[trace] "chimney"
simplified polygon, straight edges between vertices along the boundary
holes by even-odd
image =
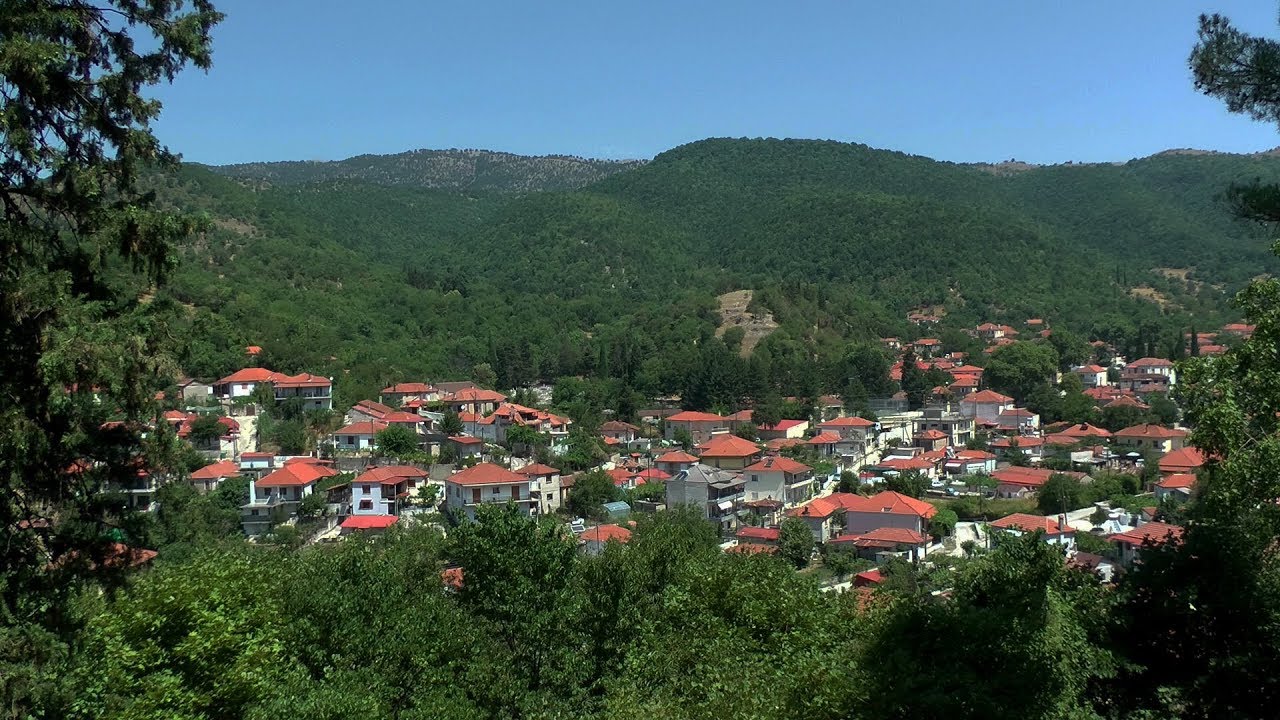
[[[251,479],[249,483],[249,493],[250,497],[249,504],[257,504],[256,487],[256,480]]]
[[[1061,532],[1065,532],[1068,530],[1067,519],[1065,514],[1060,514],[1058,517],[1058,530]]]

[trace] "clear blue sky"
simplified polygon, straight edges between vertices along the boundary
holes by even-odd
[[[535,154],[562,153],[601,157],[647,157],[685,142],[713,136],[826,138],[857,142],[953,161],[1021,160],[1039,162],[1126,160],[1177,146],[1244,152],[1280,146],[1276,128],[1226,114],[1219,102],[1194,93],[1186,63],[1200,12],[1221,12],[1251,32],[1277,36],[1277,3],[1266,0],[950,1],[552,0],[547,2],[470,0],[220,0],[228,19],[216,30],[214,68],[206,75],[191,70],[157,93],[166,106],[157,128],[162,141],[192,161],[220,164],[258,160],[327,159],[421,148],[471,147]]]

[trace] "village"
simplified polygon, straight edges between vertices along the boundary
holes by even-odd
[[[208,461],[185,477],[144,472],[121,490],[135,509],[155,511],[158,488],[166,482],[186,482],[201,495],[215,492],[224,482],[248,480],[248,498],[241,508],[242,533],[255,542],[292,527],[302,543],[335,541],[349,534],[376,535],[399,523],[430,523],[446,528],[473,520],[482,506],[510,505],[526,516],[561,518],[585,554],[600,553],[608,543],[627,544],[637,515],[680,507],[692,507],[719,531],[725,553],[786,554],[787,525],[808,530],[790,559],[834,589],[875,585],[885,562],[927,563],[941,557],[965,557],[989,548],[1003,535],[1035,534],[1063,549],[1065,559],[1108,580],[1134,562],[1141,547],[1178,540],[1177,508],[1192,498],[1204,454],[1187,442],[1188,430],[1145,413],[1154,394],[1169,399],[1178,382],[1174,361],[1152,357],[1125,360],[1097,341],[1092,345],[1107,364],[1087,363],[1069,369],[1102,416],[1143,418],[1144,422],[1111,429],[1088,423],[1042,423],[1040,416],[986,385],[980,359],[941,351],[938,339],[924,337],[909,342],[884,337],[882,346],[895,358],[890,379],[902,381],[905,360],[949,378],[913,410],[904,391],[870,400],[871,413],[851,414],[838,396],[818,397],[809,415],[758,425],[750,408],[729,415],[681,409],[677,398],[664,398],[632,419],[605,420],[591,435],[603,451],[594,467],[564,470],[575,420],[535,406],[550,398],[548,388],[521,389],[519,400],[469,381],[405,381],[385,386],[378,398],[354,402],[311,454],[285,455],[263,447],[256,429],[282,403],[307,411],[333,411],[333,380],[313,374],[286,375],[252,364],[260,348],[246,348],[247,367],[208,384],[185,378],[164,398],[168,425]],[[992,351],[1015,342],[1019,329],[986,322],[969,331]],[[1021,332],[1040,340],[1052,334],[1043,320],[1031,319]],[[1198,338],[1200,355],[1224,352],[1212,332]],[[1222,328],[1223,337],[1246,338],[1253,328],[1235,323]],[[603,473],[613,490],[577,488]],[[915,313],[910,319],[925,330],[939,319]],[[1122,499],[1114,497],[1116,483],[1129,486]]]

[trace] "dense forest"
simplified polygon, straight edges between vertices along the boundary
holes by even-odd
[[[215,377],[236,367],[244,344],[261,344],[280,368],[332,374],[352,400],[396,379],[466,376],[477,364],[489,363],[503,387],[570,376],[597,376],[625,382],[645,396],[679,391],[687,381],[695,349],[716,345],[717,294],[752,289],[754,310],[769,311],[780,327],[754,350],[767,383],[783,394],[800,393],[786,364],[803,356],[829,365],[855,345],[890,335],[911,339],[924,331],[905,321],[911,309],[938,308],[952,331],[988,320],[1018,324],[1030,316],[1134,352],[1170,354],[1179,334],[1237,319],[1228,299],[1250,279],[1278,266],[1258,230],[1235,219],[1222,193],[1231,182],[1280,179],[1280,158],[1171,152],[1125,163],[1039,167],[1010,172],[946,163],[852,144],[820,141],[717,139],[691,143],[572,191],[512,189],[553,187],[533,173],[499,191],[440,189],[463,183],[362,173],[294,175],[285,183],[259,167],[183,168],[179,174],[152,178],[174,206],[209,213],[214,227],[183,248],[184,262],[163,293],[192,308],[193,343],[184,365],[194,376]],[[388,156],[370,166],[397,167],[401,156]]]

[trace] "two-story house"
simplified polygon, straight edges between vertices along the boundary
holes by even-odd
[[[380,394],[380,400],[384,403],[388,403],[400,406],[409,401],[435,402],[440,398],[440,391],[429,383],[417,382],[405,382],[395,384],[383,389]]]
[[[1103,387],[1109,385],[1108,374],[1107,368],[1094,364],[1090,364],[1074,368],[1072,372],[1081,380],[1082,385],[1086,388],[1092,388]]]
[[[738,436],[730,434],[721,434],[714,436],[696,448],[700,463],[727,470],[741,470],[757,460],[762,454],[760,447],[754,443]]]
[[[739,525],[737,513],[741,508],[745,493],[745,482],[740,475],[702,464],[696,464],[677,473],[665,483],[665,499],[667,507],[672,508],[685,505],[691,505],[699,509],[705,518],[717,524],[721,531],[731,532]]]
[[[272,383],[275,391],[276,402],[284,402],[294,398],[300,398],[303,402],[303,407],[308,410],[317,409],[327,410],[332,409],[332,379],[307,373],[303,373],[298,375],[292,376],[277,374]]]
[[[1114,444],[1119,448],[1137,452],[1150,451],[1161,454],[1169,453],[1183,448],[1188,432],[1174,428],[1167,428],[1160,425],[1150,424],[1144,424],[1121,429],[1113,434]]]
[[[563,505],[564,499],[561,484],[561,475],[559,469],[543,464],[536,463],[520,467],[515,473],[529,480],[529,495],[537,501],[537,507],[539,514],[548,515],[553,513]]]
[[[423,470],[410,466],[384,466],[369,469],[359,475],[351,483],[351,515],[399,515],[402,508],[416,488],[427,480],[428,474]]]
[[[977,423],[995,426],[999,424],[1001,414],[1015,406],[1012,398],[991,390],[984,390],[964,396],[960,401],[960,413],[974,419]]]
[[[241,507],[242,527],[246,535],[257,535],[268,531],[274,523],[292,516],[303,499],[314,491],[318,481],[339,474],[322,461],[309,458],[296,458],[285,461],[283,466],[255,481],[251,481],[249,503]]]
[[[531,496],[531,479],[491,463],[481,463],[453,474],[445,480],[445,497],[446,506],[454,517],[474,520],[476,509],[485,504],[514,504],[522,514],[537,515],[539,500]]]
[[[793,507],[809,500],[814,494],[814,481],[812,468],[789,458],[778,456],[770,456],[744,468],[743,475],[746,480],[745,491],[747,501],[773,500],[782,502],[786,507]]]
[[[506,396],[499,392],[475,387],[463,389],[443,395],[441,400],[446,407],[456,413],[470,413],[475,415],[486,416],[494,412],[500,404],[506,400]]]
[[[710,440],[714,434],[727,433],[731,430],[731,419],[712,413],[689,411],[683,411],[670,416],[665,419],[665,439],[671,441],[677,439],[678,434],[682,429],[691,438],[694,444],[700,444]]]
[[[1183,527],[1159,522],[1147,522],[1127,531],[1111,535],[1108,539],[1119,549],[1119,561],[1122,566],[1129,567],[1138,559],[1143,548],[1158,546],[1168,543],[1180,543],[1183,533]]]
[[[681,450],[673,450],[657,457],[654,462],[654,466],[658,469],[672,476],[692,466],[698,462],[698,458]]]
[[[380,421],[361,421],[349,424],[335,431],[332,436],[332,441],[336,450],[353,451],[360,451],[369,450],[375,447],[377,434],[388,428],[390,424]]]

